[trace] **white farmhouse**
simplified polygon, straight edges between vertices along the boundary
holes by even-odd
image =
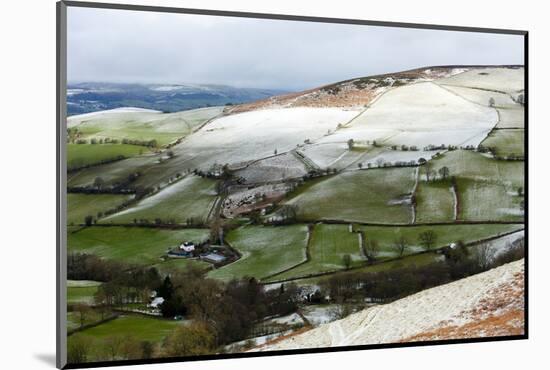
[[[159,308],[160,304],[161,306],[163,302],[164,304],[164,298],[162,297],[157,297],[152,300],[152,301],[148,306],[148,307],[153,308]]]
[[[191,242],[183,242],[179,247],[179,249],[189,253],[189,252],[193,252],[195,249],[195,245]]]

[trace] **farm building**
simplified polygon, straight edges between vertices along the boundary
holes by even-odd
[[[192,252],[195,250],[195,246],[194,243],[190,242],[183,242],[179,247],[179,249],[184,251],[185,252]]]
[[[155,297],[152,301],[148,306],[148,307],[153,308],[157,308],[164,303],[164,298],[162,297]]]
[[[207,253],[209,254],[201,255],[201,259],[207,262],[215,264],[218,263],[224,262],[226,259],[226,257],[222,255],[215,253]]]

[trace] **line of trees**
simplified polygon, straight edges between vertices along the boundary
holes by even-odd
[[[68,279],[103,281],[94,296],[94,310],[100,312],[103,320],[114,309],[130,303],[147,303],[153,291],[165,300],[160,307],[162,315],[170,319],[180,315],[192,320],[193,324],[183,326],[172,333],[152,356],[181,356],[212,353],[227,344],[247,338],[256,323],[268,317],[283,315],[295,312],[300,298],[298,288],[293,284],[282,285],[280,289],[266,291],[263,286],[254,278],[245,278],[224,283],[217,280],[206,278],[203,269],[191,266],[187,270],[162,277],[155,268],[139,267],[102,259],[91,255],[77,253],[68,255]],[[107,356],[103,351],[101,355],[111,359],[125,359],[142,353],[141,344],[114,336],[102,345],[109,347],[111,341],[115,341],[120,345],[112,346]],[[69,357],[80,361],[90,356],[90,350],[79,335],[70,340]],[[71,308],[77,312],[83,324],[91,308],[85,305],[77,305]],[[124,350],[121,343],[125,343],[134,349],[131,354]]]
[[[362,238],[362,245],[361,247],[368,260],[373,261],[377,260],[381,249],[379,242],[376,238],[372,238]],[[438,235],[434,230],[430,229],[420,232],[417,239],[419,244],[427,251],[431,250],[437,245]],[[397,254],[402,257],[411,244],[411,243],[405,236],[401,235],[393,241],[392,246]]]
[[[363,272],[359,271],[336,274],[321,283],[320,291],[315,293],[320,297],[329,297],[329,302],[344,303],[352,301],[362,302],[366,298],[383,301],[397,299],[423,290],[470,276],[520,259],[524,257],[524,240],[520,239],[503,248],[504,252],[498,253],[491,249],[490,244],[481,244],[474,247],[467,247],[464,243],[459,241],[454,248],[447,247],[441,250],[445,259],[441,262],[435,261],[430,264],[422,266],[401,266],[387,271],[371,272]]]

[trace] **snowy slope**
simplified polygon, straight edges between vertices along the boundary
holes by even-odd
[[[388,343],[416,340],[428,340],[518,334],[523,334],[523,287],[524,261],[520,260],[452,283],[429,289],[391,303],[370,308],[295,336],[255,349],[260,351]]]

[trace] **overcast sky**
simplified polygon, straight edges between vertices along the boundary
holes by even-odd
[[[277,88],[291,90],[300,90],[351,78],[434,65],[465,64],[523,64],[523,36],[350,25],[208,16],[81,8],[68,7],[68,82],[191,83],[222,84],[243,87]]]

